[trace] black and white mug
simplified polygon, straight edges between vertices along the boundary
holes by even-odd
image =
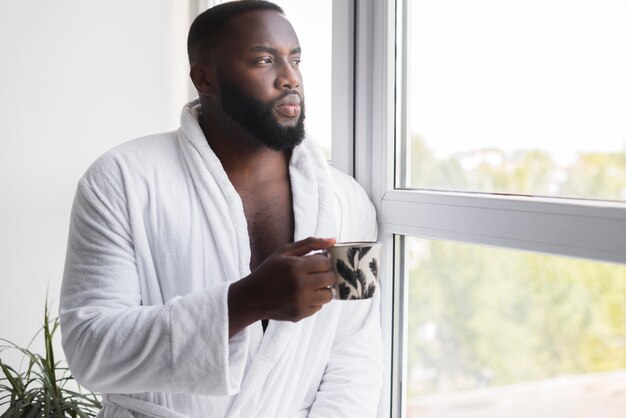
[[[378,273],[380,269],[380,257],[381,243],[375,242],[361,241],[363,242],[344,242],[338,243],[324,251],[330,259],[332,268],[337,275],[338,281],[336,285],[333,289],[334,298],[341,300],[352,300],[367,299],[373,297],[378,286]]]

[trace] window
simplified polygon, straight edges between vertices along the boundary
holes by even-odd
[[[620,417],[624,408],[614,400],[615,392],[626,385],[626,267],[621,265],[435,240],[403,237],[400,256],[404,264],[406,317],[404,389],[406,400],[403,408],[407,418],[438,417],[466,417],[469,411],[476,416],[509,416],[511,409],[521,416],[598,416],[601,409],[605,418]]]
[[[626,200],[626,129],[622,118],[626,112],[626,54],[618,53],[626,44],[626,29],[622,23],[626,13],[626,4],[622,2],[570,2],[563,0],[494,1],[490,0],[446,0],[442,1],[408,1],[405,8],[406,121],[405,150],[401,163],[407,164],[401,187]]]
[[[626,374],[626,303],[626,197],[624,193],[626,129],[620,119],[624,111],[623,46],[626,42],[622,26],[626,13],[620,2],[495,1],[371,0],[356,3],[355,113],[355,176],[368,190],[378,210],[385,256],[382,292],[388,375],[379,417],[445,417],[536,416],[617,417],[623,409]]]

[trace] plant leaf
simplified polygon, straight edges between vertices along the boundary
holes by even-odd
[[[53,347],[53,337],[59,326],[59,318],[50,318],[47,303],[44,315],[44,322],[42,327],[32,339],[27,348],[22,348],[5,339],[0,339],[0,352],[11,349],[20,352],[23,360],[28,358],[28,364],[25,372],[19,372],[0,360],[0,381],[8,384],[0,384],[0,406],[8,405],[8,409],[1,414],[0,418],[16,417],[14,418],[45,417],[64,418],[68,416],[86,418],[91,418],[96,416],[101,407],[101,402],[96,394],[89,392],[82,393],[69,391],[64,387],[70,380],[74,380],[69,369],[61,362],[56,362]],[[37,335],[43,331],[45,356],[32,352],[29,348]],[[22,370],[21,363],[18,370]]]
[[[40,399],[38,402],[30,404],[29,407],[30,407],[30,411],[28,415],[26,415],[26,418],[32,418],[36,416],[41,413],[42,400]]]
[[[93,393],[89,393],[85,394],[66,389],[64,389],[64,393],[71,395],[71,398],[81,400],[76,402],[81,403],[79,402],[83,401],[97,408],[103,407],[100,401]]]
[[[0,366],[6,378],[16,394],[19,394],[23,392],[24,387],[20,379],[21,375],[9,366],[5,364],[0,360]]]

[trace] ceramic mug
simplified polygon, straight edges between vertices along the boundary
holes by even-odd
[[[332,268],[337,275],[338,281],[333,290],[334,299],[345,300],[352,300],[367,299],[373,297],[378,286],[378,274],[380,266],[380,257],[381,243],[363,241],[361,242],[346,242],[338,243],[324,251],[330,259]]]

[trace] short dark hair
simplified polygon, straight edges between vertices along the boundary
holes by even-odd
[[[193,22],[189,31],[187,43],[187,48],[190,65],[200,62],[203,54],[207,49],[218,43],[221,36],[225,33],[229,26],[230,20],[234,17],[247,12],[259,10],[274,10],[284,15],[283,9],[279,6],[268,1],[258,0],[241,0],[223,3],[213,7],[198,15]]]

